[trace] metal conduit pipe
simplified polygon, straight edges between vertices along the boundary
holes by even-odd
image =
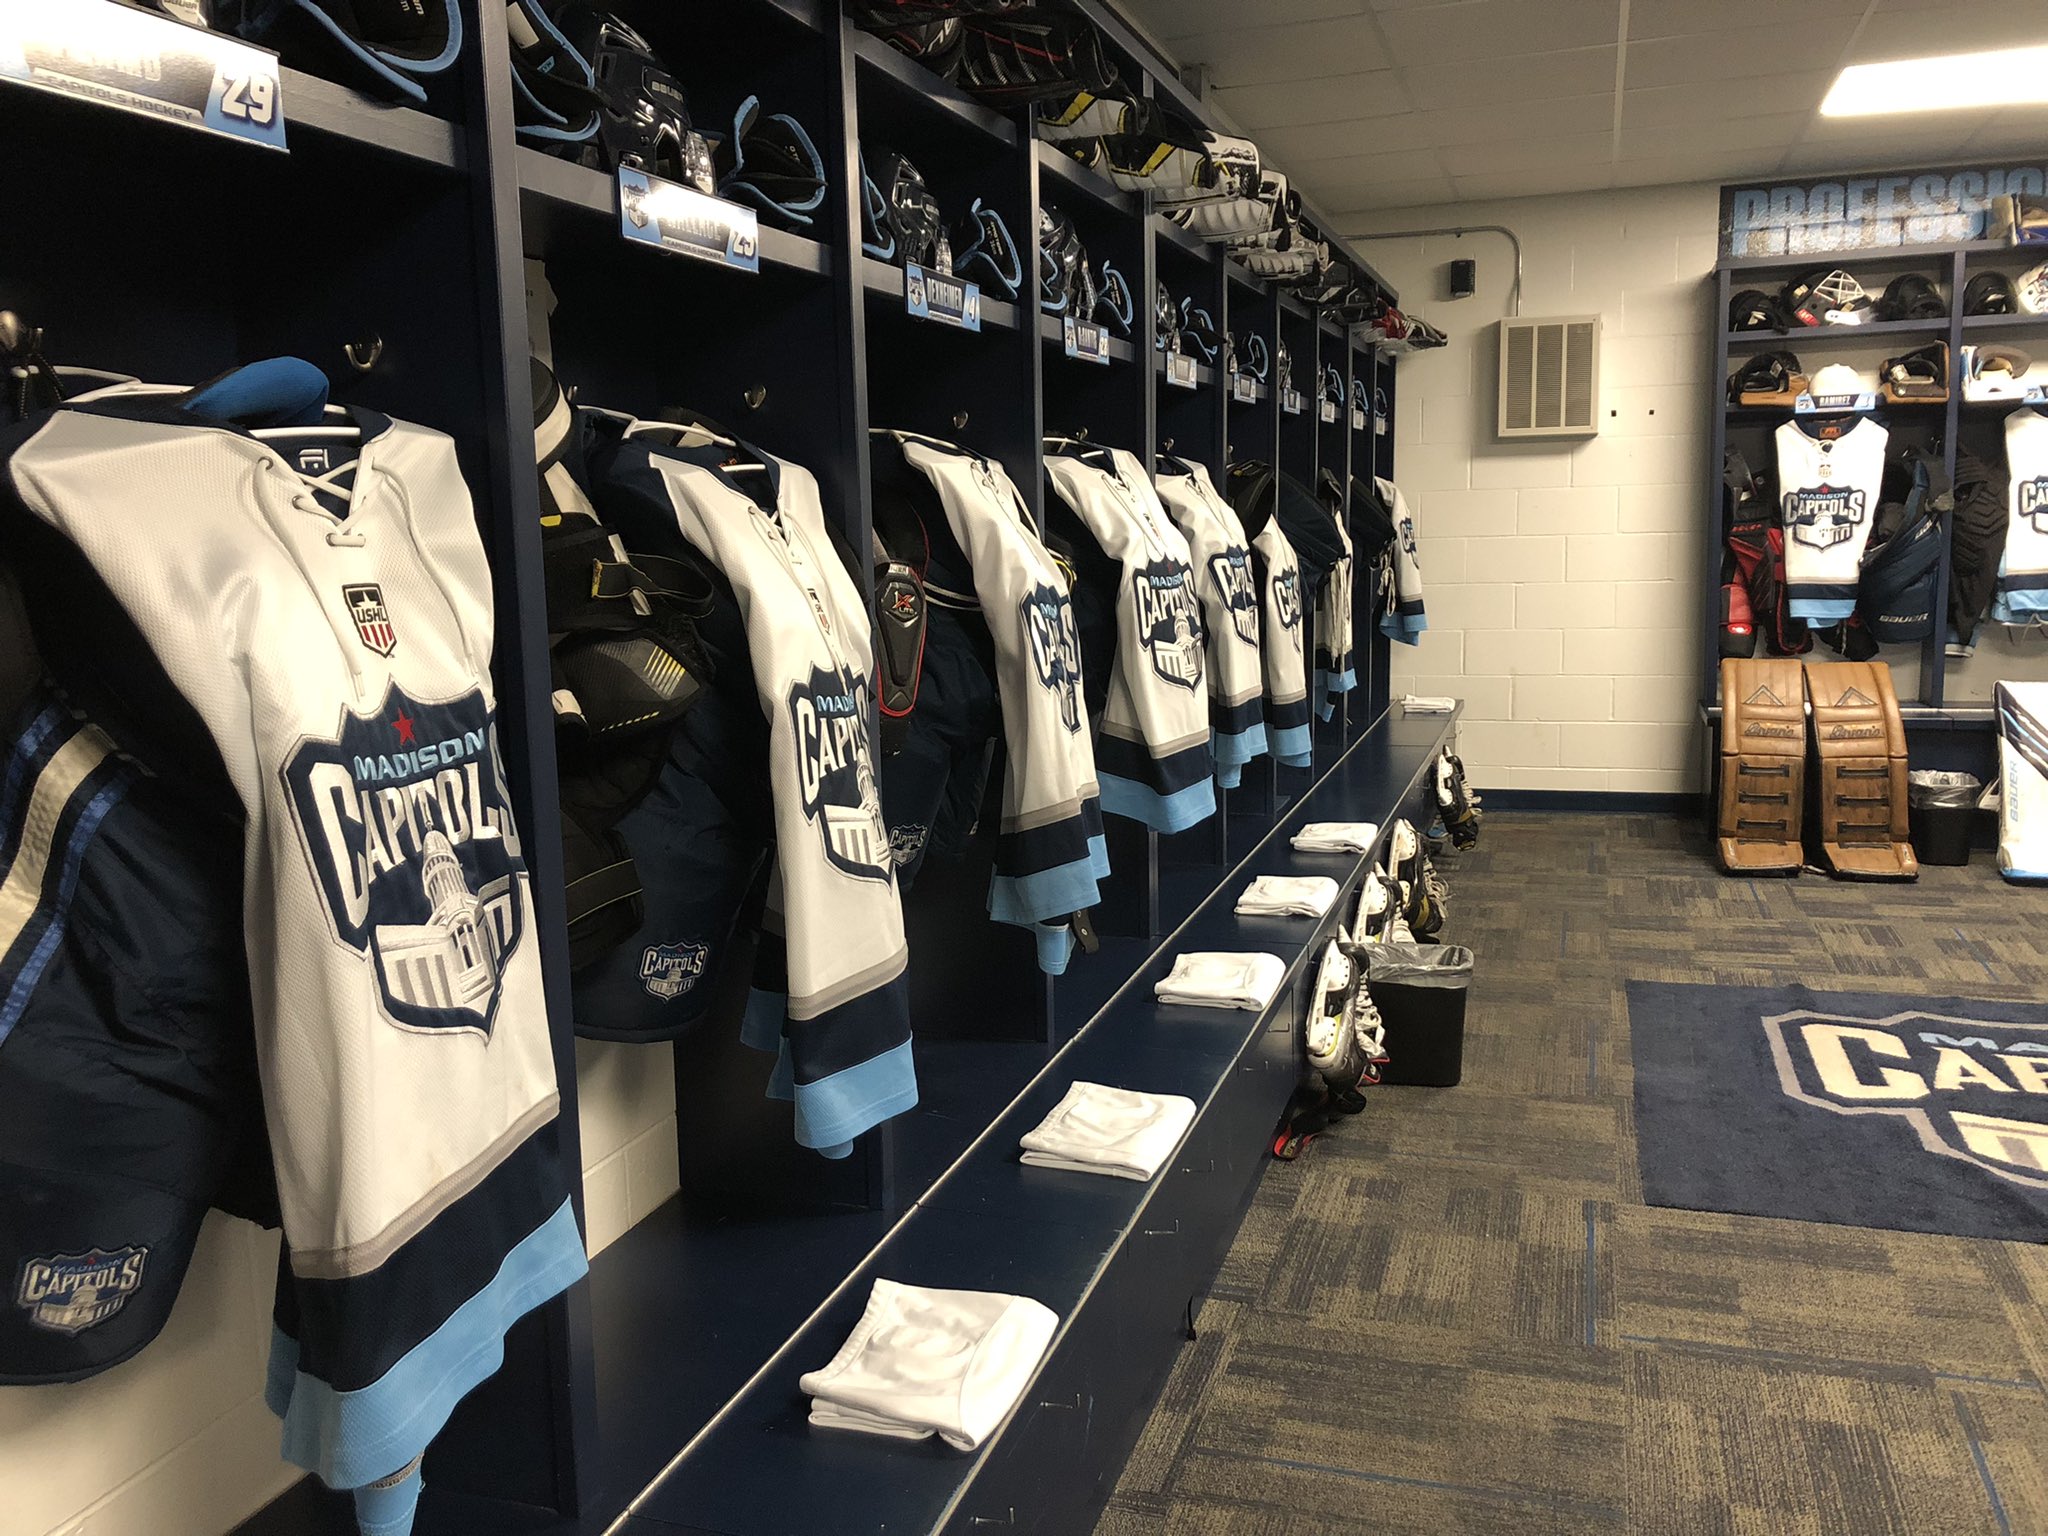
[[[1438,236],[1461,236],[1480,233],[1494,233],[1504,236],[1511,244],[1514,256],[1514,279],[1509,298],[1509,315],[1518,316],[1522,289],[1523,259],[1521,242],[1513,230],[1502,224],[1479,224],[1466,226],[1401,230],[1350,235],[1348,239],[1359,242],[1376,240]]]

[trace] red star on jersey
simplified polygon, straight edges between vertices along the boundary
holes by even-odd
[[[394,723],[398,738],[398,744],[402,746],[412,744],[415,738],[415,721],[401,711],[395,718]]]

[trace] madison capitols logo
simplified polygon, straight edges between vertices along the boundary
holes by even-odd
[[[1782,1090],[1792,1099],[1840,1114],[1893,1116],[1928,1154],[1969,1162],[2003,1180],[2032,1189],[2048,1190],[2048,1025],[2008,1025],[1911,1012],[1874,1019],[1803,1010],[1762,1018]]]
[[[1155,672],[1165,681],[1192,691],[1202,681],[1202,626],[1192,585],[1192,573],[1184,563],[1170,558],[1152,561],[1133,575],[1132,582],[1136,628],[1150,655]]]
[[[883,881],[892,878],[894,861],[876,787],[868,738],[866,680],[855,678],[850,692],[835,675],[813,668],[808,682],[793,686],[789,698],[797,760],[799,793],[806,817],[818,826],[828,861],[844,873]]]
[[[703,973],[709,948],[701,943],[652,944],[644,949],[639,972],[645,990],[663,1002],[671,1001],[691,990]]]
[[[1297,633],[1301,625],[1302,613],[1299,574],[1297,569],[1286,569],[1275,574],[1271,581],[1272,602],[1277,620],[1283,630]]]
[[[142,1284],[149,1249],[134,1245],[113,1250],[92,1249],[82,1253],[28,1259],[23,1263],[17,1282],[15,1300],[36,1327],[69,1335],[81,1333],[114,1317]]]
[[[1034,586],[1021,602],[1021,614],[1036,677],[1040,684],[1057,695],[1063,724],[1070,733],[1081,730],[1081,668],[1078,636],[1068,595],[1044,583]]]
[[[1256,645],[1259,640],[1256,585],[1249,556],[1243,548],[1234,546],[1208,558],[1208,565],[1212,579],[1225,604],[1231,625],[1238,638],[1247,645]]]
[[[1786,492],[1783,499],[1783,522],[1793,538],[1811,547],[1828,548],[1850,539],[1865,519],[1867,497],[1863,491],[1823,485],[1817,487]]]
[[[409,1029],[490,1031],[507,962],[523,936],[525,868],[496,753],[492,717],[479,691],[440,705],[417,702],[394,687],[371,716],[343,711],[336,738],[303,740],[281,772],[296,824],[334,933],[341,943],[373,960],[384,1010],[394,1023]]]
[[[398,637],[378,584],[360,584],[342,587],[343,597],[362,643],[375,654],[389,658],[395,651]]]
[[[2048,533],[2048,476],[2041,476],[2016,483],[2015,490],[2018,515],[2029,519],[2038,533]]]

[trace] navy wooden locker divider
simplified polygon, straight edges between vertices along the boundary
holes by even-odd
[[[700,126],[721,131],[745,95],[800,118],[827,164],[829,194],[808,230],[761,229],[759,274],[742,274],[621,240],[614,179],[517,144],[501,6],[464,0],[467,53],[425,111],[396,109],[288,69],[289,158],[40,95],[0,88],[0,123],[34,130],[40,151],[0,170],[14,206],[42,213],[0,264],[0,303],[49,328],[52,354],[181,379],[286,350],[323,365],[346,397],[448,430],[458,439],[497,576],[503,746],[529,848],[564,1108],[556,1133],[572,1163],[580,1154],[527,358],[538,313],[557,375],[584,400],[648,415],[686,404],[816,472],[827,509],[857,552],[871,547],[870,427],[910,427],[1002,460],[1044,525],[1043,433],[1199,461],[1225,491],[1231,460],[1265,459],[1300,481],[1390,472],[1393,437],[1317,416],[1323,364],[1393,392],[1382,358],[1111,183],[848,23],[831,0],[612,0],[683,80]],[[1388,715],[1386,638],[1366,627],[1356,643],[1360,686],[1316,732],[1311,769],[1252,762],[1212,822],[1165,839],[1115,817],[1101,950],[1042,978],[1027,934],[987,922],[988,838],[959,865],[929,864],[906,899],[923,1103],[831,1164],[793,1146],[788,1106],[763,1098],[769,1063],[736,1041],[741,965],[716,1022],[675,1048],[681,1192],[598,1256],[590,1279],[513,1330],[504,1368],[463,1404],[429,1455],[420,1534],[607,1531],[626,1511],[639,1536],[966,1527],[1064,1477],[1072,1488],[1015,1524],[1066,1533],[1101,1499],[1264,1163],[1263,1137],[1296,1072],[1293,1005],[1311,945],[1230,914],[1253,851],[1269,870],[1323,869],[1281,835],[1311,813],[1384,819],[1419,802],[1421,774],[1450,724]],[[876,1264],[930,1284],[951,1273],[1064,1295],[1067,1329],[1037,1403],[977,1459],[791,1436],[788,1383],[841,1323]],[[910,154],[953,223],[977,197],[1000,212],[1024,256],[1025,290],[1015,301],[985,291],[979,334],[908,316],[902,271],[861,253],[861,146]],[[1205,1107],[1181,1164],[1157,1185],[1085,1193],[1072,1208],[1014,1167],[1014,1136],[1076,1073],[1161,1072]],[[1205,1020],[1201,1049],[1169,1051],[1148,988],[1177,944],[1274,946],[1295,967],[1294,989],[1267,1016]],[[1072,218],[1096,268],[1107,259],[1131,285],[1135,322],[1102,364],[1067,357],[1063,329],[1036,304],[1036,229],[1047,204]],[[1192,389],[1170,381],[1155,342],[1154,292],[1161,281],[1237,337],[1290,346],[1302,413],[1282,414],[1278,372],[1240,401],[1221,357],[1197,360]],[[109,243],[82,201],[114,168],[143,165],[182,200],[182,219],[133,220]],[[1124,77],[1197,120],[1208,112],[1098,0],[1070,0],[1102,28]],[[307,1482],[240,1528],[264,1536],[353,1530],[345,1500]],[[825,1465],[856,1469],[835,1512],[810,1504]],[[235,260],[193,260],[191,230],[234,231]],[[528,258],[545,268],[552,312],[528,305]],[[341,349],[382,340],[377,365],[355,375]],[[1094,1431],[1076,1430],[1071,1403],[1100,1403]],[[1335,238],[1362,283],[1393,293]],[[752,1502],[707,1494],[721,1478]],[[1116,1342],[1125,1373],[1095,1361]]]

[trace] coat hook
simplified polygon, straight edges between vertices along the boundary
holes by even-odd
[[[768,393],[766,385],[756,384],[745,389],[742,394],[742,399],[748,410],[753,411],[759,410],[765,403]]]
[[[969,418],[969,412],[962,410],[955,413],[952,419],[953,430],[960,431],[966,428]]]
[[[1174,447],[1175,439],[1171,437],[1163,439],[1161,451],[1163,453],[1170,454]]]
[[[11,310],[0,310],[0,353],[11,354],[29,350],[30,332],[25,323],[17,313]]]
[[[373,333],[366,342],[350,342],[344,344],[344,351],[350,365],[358,372],[367,373],[373,370],[381,358],[384,347],[382,336]]]

